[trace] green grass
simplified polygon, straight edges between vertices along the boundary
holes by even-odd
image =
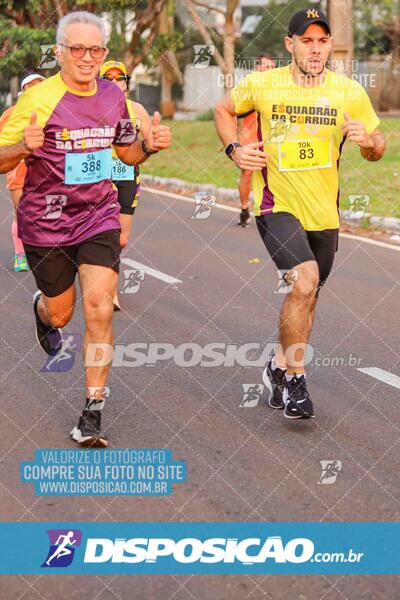
[[[221,187],[237,187],[239,171],[226,159],[212,121],[169,121],[173,135],[173,144],[169,150],[151,158],[143,167],[143,173],[166,177],[174,177],[194,183],[211,183]],[[391,216],[400,218],[400,119],[387,119],[382,121],[380,128],[386,137],[388,147],[384,157],[380,162],[371,163],[361,158],[358,147],[348,143],[345,146],[340,166],[341,180],[341,204],[344,209],[348,208],[348,194],[368,194],[370,198],[370,205],[367,211],[380,216]]]

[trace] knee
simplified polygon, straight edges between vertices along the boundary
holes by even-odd
[[[295,298],[302,302],[308,302],[312,305],[315,301],[319,283],[319,279],[317,274],[313,273],[300,273],[297,280],[295,281],[292,293]]]
[[[86,323],[88,328],[92,328],[98,326],[98,324],[106,324],[111,322],[113,314],[113,305],[112,298],[110,298],[109,302],[104,302],[104,300],[96,302],[95,300],[85,302],[85,313]]]
[[[55,328],[62,328],[66,326],[70,320],[72,316],[73,312],[73,308],[58,313],[49,311],[48,313],[51,326]]]
[[[127,246],[129,239],[128,235],[123,233],[121,233],[120,236],[120,248],[123,249]]]

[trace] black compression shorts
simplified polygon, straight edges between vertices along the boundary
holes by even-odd
[[[319,268],[319,288],[325,283],[333,265],[335,254],[338,248],[338,229],[330,229],[319,231],[305,231],[299,220],[290,213],[278,212],[256,217],[257,228],[272,259],[280,271],[289,271],[303,262],[316,261]]]
[[[140,177],[138,173],[133,180],[123,180],[113,181],[113,184],[116,186],[118,194],[118,201],[121,207],[120,212],[121,214],[132,215],[134,214],[138,201],[140,192]],[[135,167],[136,172],[137,167]]]

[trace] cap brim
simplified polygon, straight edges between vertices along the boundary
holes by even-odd
[[[303,35],[310,25],[315,24],[319,24],[324,26],[327,30],[330,35],[331,35],[331,30],[329,24],[322,20],[317,18],[318,19],[311,20],[306,23],[295,32],[294,32],[290,35]]]

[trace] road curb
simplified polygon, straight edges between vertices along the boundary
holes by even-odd
[[[213,184],[195,184],[176,178],[171,178],[141,174],[141,181],[152,186],[164,188],[171,192],[191,194],[199,193],[208,193],[216,196],[219,202],[225,202],[239,209],[239,193],[237,188],[219,188]],[[341,222],[349,225],[355,228],[364,227],[368,225],[376,229],[383,230],[390,233],[400,233],[400,219],[392,217],[383,217],[370,214],[366,214],[361,217],[349,217],[348,212],[340,210]],[[252,192],[249,199],[253,200]]]

